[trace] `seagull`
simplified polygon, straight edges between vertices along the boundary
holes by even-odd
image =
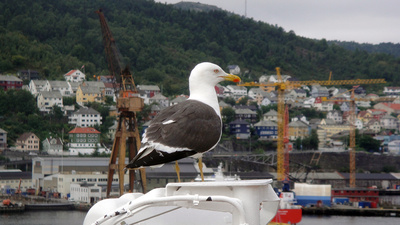
[[[156,117],[151,122],[142,137],[141,146],[137,154],[129,163],[126,167],[128,169],[134,169],[148,167],[158,167],[169,162],[176,161],[175,167],[180,183],[179,168],[177,160],[188,157],[197,158],[200,172],[202,180],[204,181],[201,158],[202,154],[213,149],[218,143],[221,137],[222,131],[222,121],[215,86],[222,81],[227,81],[240,82],[240,78],[235,75],[229,74],[223,71],[220,66],[209,62],[202,62],[194,67],[189,76],[189,89],[190,95],[187,100],[175,105],[166,108],[158,113]]]

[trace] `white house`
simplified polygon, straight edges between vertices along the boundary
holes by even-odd
[[[37,99],[37,105],[40,111],[43,112],[49,113],[52,109],[54,105],[56,105],[61,108],[63,108],[63,99],[61,93],[58,91],[43,91],[39,93]]]
[[[81,71],[77,69],[78,70],[70,70],[68,73],[64,74],[64,77],[66,81],[73,82],[81,82],[85,80],[86,80],[86,78],[85,74],[81,72]]]
[[[385,129],[397,129],[397,125],[398,119],[390,115],[387,114],[385,115],[384,116],[380,118],[380,123],[382,128]]]
[[[72,90],[68,82],[64,81],[47,81],[47,82],[44,88],[46,92],[47,91],[59,91],[63,97],[68,97],[72,95]]]
[[[303,105],[304,108],[312,108],[316,99],[311,97],[312,98],[308,98],[304,100]]]
[[[48,153],[50,155],[64,155],[63,148],[63,140],[62,142],[61,138],[55,138],[49,137],[51,138],[46,138],[43,142],[42,140],[43,151]],[[68,153],[64,154],[67,155]]]
[[[95,125],[101,125],[102,123],[102,118],[101,114],[97,111],[91,108],[87,108],[83,107],[70,115],[72,116],[69,116],[69,124],[75,125],[79,127],[92,127]]]
[[[89,203],[93,204],[106,197],[106,194],[102,187],[101,187],[96,184],[90,184],[82,182],[80,183],[74,183],[70,184],[70,199],[74,201],[81,202]]]
[[[229,85],[228,84],[227,88],[231,95],[231,97],[232,97],[237,100],[237,99],[241,98],[239,97],[247,96],[247,88],[243,86]]]
[[[383,93],[386,95],[400,95],[400,87],[384,87]]]
[[[230,74],[240,74],[240,67],[237,65],[228,65],[228,70]]]
[[[355,121],[355,125],[356,129],[361,130],[363,129],[364,125],[362,121],[362,120],[356,118]]]
[[[274,83],[278,82],[278,78],[277,75],[262,75],[259,79],[259,83]],[[288,75],[281,75],[282,81],[286,81],[292,77]]]
[[[39,92],[43,91],[47,91],[45,89],[45,85],[47,84],[47,80],[31,80],[29,84],[29,91],[30,91],[32,95],[37,96]]]
[[[169,99],[161,94],[159,93],[157,93],[157,94],[150,98],[149,100],[149,104],[156,103],[163,107],[168,107],[169,105]]]
[[[335,110],[328,112],[327,116],[326,117],[326,118],[331,119],[334,121],[335,121],[335,123],[339,124],[343,122],[342,112],[341,114],[341,112],[337,110]]]
[[[388,143],[388,152],[391,154],[395,155],[399,155],[400,153],[400,140],[395,140]]]

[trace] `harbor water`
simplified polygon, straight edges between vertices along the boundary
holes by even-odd
[[[76,211],[27,211],[22,213],[0,214],[0,225],[79,225],[83,224],[86,212]],[[304,215],[299,225],[339,225],[374,225],[378,224],[385,225],[396,225],[400,224],[400,218],[396,217],[366,217],[344,216],[316,216]],[[173,220],[171,223],[165,223],[168,224],[173,224]]]

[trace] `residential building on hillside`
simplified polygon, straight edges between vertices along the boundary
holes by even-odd
[[[142,91],[146,94],[147,98],[150,98],[157,94],[160,94],[161,92],[160,88],[156,85],[137,85],[137,89],[140,91]]]
[[[229,123],[230,133],[236,137],[236,139],[246,139],[250,138],[251,133],[250,132],[250,123],[249,123],[246,121],[236,119],[238,120],[233,121]]]
[[[47,80],[31,80],[29,84],[29,91],[30,91],[32,95],[37,96],[39,92],[46,91],[45,89],[46,83],[47,85]]]
[[[115,93],[114,84],[112,83],[108,83],[104,82],[105,90],[105,96],[113,97],[114,100],[115,95],[114,97]]]
[[[276,140],[278,136],[278,126],[276,122],[265,120],[261,120],[261,121],[253,125],[255,126],[256,132],[260,139],[271,139]]]
[[[276,111],[272,109],[271,110],[264,114],[263,115],[264,120],[272,121],[277,122],[277,111]]]
[[[116,83],[116,80],[114,76],[110,75],[106,76],[98,76],[97,80],[102,82],[105,83]]]
[[[0,152],[4,151],[7,147],[7,132],[4,130],[0,128]]]
[[[169,99],[161,94],[162,93],[158,93],[149,99],[148,100],[148,104],[156,103],[160,105],[162,107],[168,107],[169,105]]]
[[[17,72],[18,78],[22,79],[23,80],[30,80],[28,81],[35,80],[39,80],[40,78],[39,73],[38,71],[27,69],[29,70],[20,70]]]
[[[85,74],[80,71],[81,70],[75,69],[77,70],[70,70],[68,73],[64,74],[64,77],[66,81],[71,82],[78,82],[76,83],[83,82],[85,79],[86,81],[86,77]]]
[[[322,101],[321,97],[316,97],[313,107],[320,111],[328,112],[333,110],[333,105],[334,103],[330,101]]]
[[[259,79],[259,83],[274,83],[278,82],[278,76],[276,75],[261,75]],[[281,78],[283,82],[287,81],[288,79],[293,78],[289,75],[281,75]]]
[[[326,117],[327,119],[331,119],[331,120],[335,121],[335,123],[339,124],[343,122],[342,114],[341,112],[337,110],[335,110],[328,112],[328,113]]]
[[[105,94],[105,84],[103,82],[99,81],[85,81],[80,85],[83,86],[90,87],[94,87],[99,88],[103,95]]]
[[[302,121],[297,120],[289,123],[289,132],[288,130],[289,139],[293,141],[297,139],[298,138],[304,139],[304,138],[309,136],[311,131],[310,126]]]
[[[312,87],[311,94],[310,92],[312,98],[313,97],[315,98],[319,97],[329,97],[329,92],[327,88],[327,87],[319,85],[313,85]]]
[[[395,155],[400,155],[400,140],[395,140],[388,143],[388,153]]]
[[[240,67],[237,65],[228,65],[228,67],[227,67],[230,74],[234,74],[236,75],[240,74]]]
[[[387,114],[380,118],[381,129],[393,129],[398,130],[398,119],[395,117]]]
[[[17,89],[18,90],[22,89],[23,83],[23,81],[15,76],[9,75],[0,75],[0,90],[4,90],[5,91],[13,89]]]
[[[336,124],[333,120],[327,119],[322,119],[318,126],[317,135],[318,133],[319,143],[319,148],[323,148],[331,143],[331,136],[332,136],[340,132],[350,130],[350,126],[347,124]]]
[[[230,94],[228,94],[236,100],[240,98],[240,97],[247,96],[247,88],[243,86],[229,85],[225,88],[227,88]]]
[[[96,125],[101,125],[102,123],[102,117],[100,113],[92,108],[90,108],[82,107],[71,115],[70,117],[69,115],[69,124],[75,125],[79,127],[92,127]]]
[[[386,95],[400,95],[400,87],[384,87],[383,93]]]
[[[46,92],[47,91],[59,91],[63,97],[67,97],[71,96],[72,91],[68,82],[64,81],[47,81],[47,82],[44,88]]]
[[[81,84],[82,83],[72,82],[68,82],[68,83],[70,87],[71,92],[72,90],[71,95],[72,96],[76,96],[77,91],[79,87]]]
[[[307,96],[307,92],[303,89],[297,88],[299,89],[294,89],[290,91],[290,95],[294,96],[296,98],[306,98]]]
[[[54,104],[62,109],[63,109],[64,105],[63,104],[63,99],[61,93],[58,91],[43,91],[39,93],[37,99],[37,105],[40,111],[45,113],[49,113],[52,111]]]
[[[33,133],[31,132],[26,132],[17,138],[16,143],[16,148],[14,148],[18,151],[20,151],[27,152],[25,151],[35,152],[39,152],[40,143],[40,139]]]
[[[246,120],[251,123],[255,123],[257,120],[257,113],[249,109],[235,109],[235,119],[240,120]]]
[[[68,148],[69,146],[70,155],[87,154],[91,154],[95,152],[96,150],[100,153],[102,153],[108,151],[103,147],[101,146],[100,141],[100,135],[101,133],[95,129],[91,127],[79,128],[81,127],[76,127],[68,133],[69,135],[69,141]]]
[[[302,114],[300,115],[294,116],[291,120],[292,122],[297,121],[301,121],[308,125],[309,125],[310,122],[308,121],[306,117]]]
[[[389,115],[393,113],[400,114],[400,104],[388,103],[379,103],[373,106],[374,109],[378,109],[385,110]]]
[[[370,120],[367,124],[366,123],[364,127],[367,129],[372,130],[375,134],[379,133],[381,129],[381,125],[379,121],[380,120],[374,119]]]
[[[47,154],[51,155],[69,155],[69,153],[65,154],[64,154],[63,147],[63,140],[62,142],[61,138],[57,138],[49,137],[51,138],[46,138],[43,142],[42,140],[43,152],[49,153]]]
[[[366,91],[362,86],[358,86],[358,87],[354,89],[354,94],[358,95],[365,96],[366,92]]]
[[[104,103],[104,96],[99,87],[94,87],[84,86],[80,85],[76,93],[76,102],[80,105],[84,105],[90,102],[93,102]]]

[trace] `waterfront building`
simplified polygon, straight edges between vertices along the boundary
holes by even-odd
[[[26,190],[32,187],[32,183],[31,181],[32,177],[32,173],[30,172],[24,172],[18,169],[13,169],[11,170],[0,170],[0,193],[5,194],[14,194],[16,190],[18,190],[19,187],[22,193],[28,191]]]

